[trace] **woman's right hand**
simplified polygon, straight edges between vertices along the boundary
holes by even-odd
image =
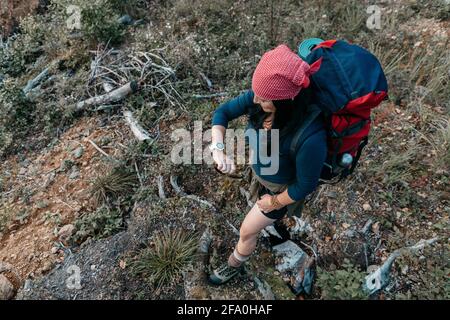
[[[233,173],[236,169],[235,165],[233,161],[230,157],[226,156],[223,150],[213,150],[213,159],[216,165],[217,165],[217,169],[224,173]]]

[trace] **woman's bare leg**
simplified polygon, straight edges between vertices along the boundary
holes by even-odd
[[[227,282],[242,271],[239,267],[250,257],[256,246],[258,235],[261,230],[275,221],[275,219],[268,218],[261,212],[256,204],[255,204],[246,216],[240,228],[240,239],[235,249],[229,257],[228,262],[213,271],[208,278],[211,284],[217,285],[221,285]]]
[[[232,266],[237,267],[250,256],[256,247],[258,236],[262,229],[276,221],[275,219],[271,219],[267,217],[260,211],[259,207],[255,204],[246,216],[241,226],[240,231],[240,236],[235,252],[232,253],[229,260],[229,264]]]

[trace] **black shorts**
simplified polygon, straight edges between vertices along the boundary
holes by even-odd
[[[264,180],[259,177],[257,178],[255,173],[251,169],[250,189],[249,187],[250,199],[254,204],[258,200],[265,194],[273,195],[281,193],[287,188],[288,184],[278,184],[269,182]],[[284,207],[283,208],[266,213],[262,212],[267,218],[278,220],[283,218],[287,214],[290,216],[295,215],[300,217],[303,207],[304,199],[293,203]]]

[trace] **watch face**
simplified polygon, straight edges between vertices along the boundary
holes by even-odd
[[[224,148],[224,144],[222,143],[216,143],[216,147],[220,150],[223,150]]]

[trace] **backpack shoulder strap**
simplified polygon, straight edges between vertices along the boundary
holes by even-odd
[[[299,145],[300,140],[307,127],[314,121],[321,112],[321,110],[318,106],[314,105],[311,105],[307,117],[297,129],[291,142],[289,151],[291,158],[295,159],[295,155]]]

